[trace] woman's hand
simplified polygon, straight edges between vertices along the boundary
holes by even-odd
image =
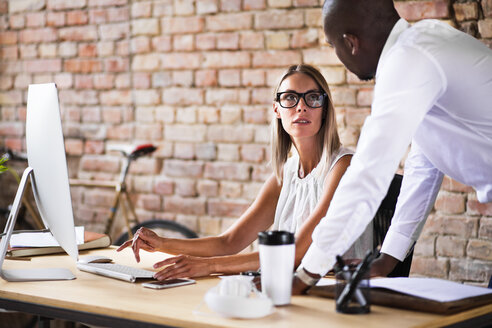
[[[163,238],[158,236],[156,233],[151,230],[144,227],[140,227],[142,228],[138,229],[133,238],[127,241],[120,246],[117,250],[119,252],[127,247],[131,246],[135,256],[136,261],[140,262],[139,252],[141,249],[146,251],[151,252],[159,251],[160,246],[162,243]]]
[[[158,280],[163,280],[173,278],[188,278],[206,276],[213,273],[213,258],[198,257],[186,255],[179,255],[154,264],[154,268],[159,268],[167,265],[164,269],[154,274],[154,278]]]

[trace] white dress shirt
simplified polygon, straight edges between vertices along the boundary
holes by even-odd
[[[462,183],[474,187],[480,202],[492,202],[492,51],[476,39],[436,20],[423,20],[411,26],[401,18],[391,31],[378,63],[371,115],[366,120],[362,129],[356,152],[348,169],[338,187],[327,213],[313,233],[313,242],[301,264],[307,271],[323,275],[334,265],[336,254],[343,254],[371,221],[385,194],[401,159],[412,142],[411,152],[406,160],[404,178],[395,214],[381,251],[400,260],[404,259],[407,252],[417,239],[428,214],[432,208],[444,174]]]

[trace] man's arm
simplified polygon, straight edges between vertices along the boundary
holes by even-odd
[[[326,216],[313,232],[313,242],[302,262],[301,267],[311,274],[324,275],[335,264],[335,256],[344,253],[362,233],[367,225],[372,219],[381,201],[384,197],[396,169],[421,121],[442,93],[446,84],[440,70],[434,61],[428,58],[427,55],[414,48],[399,49],[388,55],[380,72],[375,89],[372,113],[367,119],[363,127],[355,155],[335,194]]]

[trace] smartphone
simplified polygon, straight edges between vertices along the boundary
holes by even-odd
[[[193,284],[196,282],[195,280],[182,278],[178,278],[176,279],[171,279],[160,281],[156,281],[144,283],[143,282],[141,286],[154,289],[162,289],[175,287]]]

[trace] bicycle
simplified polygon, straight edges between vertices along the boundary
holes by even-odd
[[[104,233],[109,234],[114,224],[119,208],[121,208],[124,216],[126,229],[113,243],[115,245],[120,245],[127,240],[134,237],[133,236],[140,227],[145,227],[155,231],[162,236],[178,238],[197,238],[198,236],[194,231],[181,224],[173,221],[160,219],[151,219],[146,221],[140,222],[136,213],[135,208],[132,202],[127,188],[126,179],[132,162],[143,156],[149,155],[157,149],[153,144],[144,144],[133,148],[122,146],[116,146],[108,147],[108,151],[116,151],[125,157],[125,161],[120,170],[119,179],[112,181],[102,181],[78,179],[70,179],[70,186],[75,187],[77,186],[95,188],[105,188],[114,189],[115,194],[110,211],[109,217],[106,219]],[[17,154],[11,151],[7,151],[8,155],[20,160],[26,160],[25,156]],[[28,209],[33,206],[26,200],[24,203]],[[40,227],[36,222],[36,229],[44,229],[44,224]],[[20,219],[17,221],[26,221]]]

